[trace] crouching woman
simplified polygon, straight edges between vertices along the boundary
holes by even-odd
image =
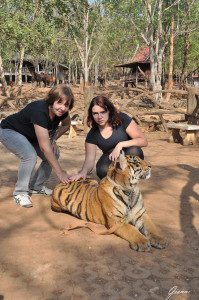
[[[87,175],[94,167],[97,147],[103,152],[96,165],[96,171],[99,178],[101,179],[105,177],[110,163],[118,158],[121,150],[128,154],[138,155],[142,159],[144,159],[144,155],[141,147],[147,146],[147,140],[142,132],[133,119],[126,114],[121,112],[117,112],[115,107],[110,100],[103,96],[98,96],[93,98],[88,109],[87,123],[91,128],[87,135],[85,145],[85,160],[81,171],[77,174],[71,176],[69,180],[75,181],[81,178],[85,179]]]
[[[68,182],[68,175],[61,167],[58,160],[59,152],[55,142],[57,139],[67,131],[70,125],[70,120],[69,111],[73,108],[74,102],[74,97],[70,88],[65,85],[59,85],[51,89],[46,99],[34,101],[30,103],[24,108],[22,110],[3,119],[0,125],[0,141],[8,150],[16,155],[20,160],[17,182],[13,193],[14,201],[19,205],[23,207],[32,207],[31,193],[38,193],[47,195],[51,195],[52,191],[44,185],[51,173],[52,169],[53,169],[61,182],[66,183]],[[37,155],[42,159],[41,164],[31,180],[31,176],[37,160]]]

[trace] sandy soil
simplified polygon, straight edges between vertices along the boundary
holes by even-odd
[[[146,133],[150,145],[144,150],[146,159],[152,163],[152,176],[149,180],[140,182],[140,186],[148,213],[170,244],[163,250],[154,249],[149,253],[138,253],[130,249],[127,242],[113,235],[105,236],[99,236],[88,230],[83,228],[72,231],[67,235],[63,235],[63,230],[71,221],[73,217],[63,214],[58,214],[50,210],[50,197],[36,195],[32,196],[34,208],[26,209],[17,206],[12,199],[12,193],[17,176],[18,160],[13,154],[9,153],[0,145],[0,250],[0,299],[11,300],[42,299],[49,300],[60,299],[73,300],[82,299],[88,300],[99,299],[127,300],[138,299],[143,300],[158,299],[184,299],[197,300],[199,293],[199,263],[198,259],[199,249],[199,155],[198,146],[183,146],[179,144],[168,143],[168,134],[161,132]],[[59,142],[61,153],[61,164],[70,173],[77,171],[80,167],[84,157],[84,131],[79,131],[77,137],[69,139],[67,135],[63,136]],[[48,183],[48,187],[54,187],[57,182],[56,177],[53,173]]]

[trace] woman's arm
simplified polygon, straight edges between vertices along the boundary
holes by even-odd
[[[133,119],[126,129],[126,132],[131,139],[126,141],[122,141],[118,143],[112,152],[109,156],[110,159],[112,160],[116,160],[118,157],[120,153],[120,152],[123,148],[127,148],[132,146],[145,147],[149,144],[148,143],[147,140],[145,136],[137,125]]]
[[[131,140],[121,142],[122,144],[122,148],[124,148],[132,146],[146,147],[148,144],[147,140],[145,136],[142,132],[140,128],[137,125],[133,119],[127,128],[126,129],[126,134],[127,132],[128,136],[132,138]]]
[[[38,125],[34,124],[35,131],[40,148],[44,154],[49,163],[52,167],[61,182],[65,183],[69,182],[67,173],[63,170],[62,169],[60,165],[53,152],[52,144],[51,144],[49,136],[48,130]]]
[[[93,168],[95,163],[96,153],[96,145],[92,144],[86,142],[85,145],[85,160],[83,164],[82,168],[77,174],[70,176],[70,180],[72,181],[76,181],[81,178],[85,179],[88,173],[92,171]]]

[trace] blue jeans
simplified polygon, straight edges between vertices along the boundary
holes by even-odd
[[[14,190],[13,195],[28,194],[30,189],[38,190],[39,191],[42,187],[44,183],[49,177],[51,173],[52,169],[40,148],[38,144],[30,143],[26,137],[19,133],[13,130],[9,129],[2,129],[0,125],[0,142],[11,152],[17,156],[20,160],[18,172],[18,177],[16,185]],[[32,179],[30,179],[37,161],[37,155],[41,158],[42,161],[38,169],[34,175]]]

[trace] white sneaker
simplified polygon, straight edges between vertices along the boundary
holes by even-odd
[[[14,198],[15,203],[23,207],[24,207],[28,208],[33,206],[31,199],[31,197],[29,195],[25,194],[18,194],[20,195],[15,195]]]
[[[41,194],[49,196],[53,195],[52,194],[52,189],[47,188],[49,187],[44,186],[40,189],[42,190],[31,190],[29,191],[33,194]]]

